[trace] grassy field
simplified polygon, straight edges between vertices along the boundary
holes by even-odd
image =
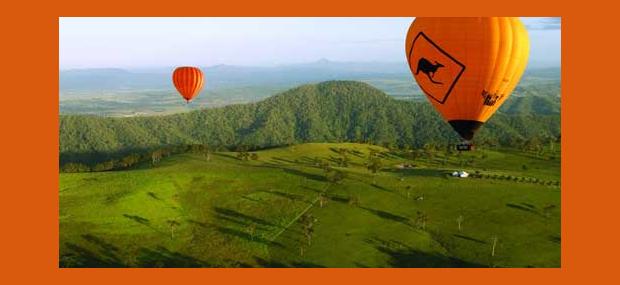
[[[229,152],[215,153],[209,162],[203,155],[189,153],[164,158],[158,166],[143,165],[132,170],[94,173],[60,173],[60,266],[65,267],[476,267],[560,267],[560,161],[558,153],[554,159],[511,150],[478,150],[461,156],[432,152],[411,162],[398,152],[391,153],[382,147],[351,143],[335,144],[322,143],[300,145],[257,152],[258,160],[241,161]],[[329,183],[323,169],[315,162],[320,159],[331,161],[333,168],[347,174],[340,183]],[[366,163],[370,148],[381,151],[383,169],[376,176],[367,170]],[[338,148],[346,148],[351,159],[348,167],[337,167],[333,160],[338,157]],[[480,174],[481,178],[454,178],[446,174],[458,169]],[[311,240],[306,237],[308,220],[313,221]],[[414,163],[414,167],[398,168],[403,162]],[[324,190],[326,199],[318,199]]]

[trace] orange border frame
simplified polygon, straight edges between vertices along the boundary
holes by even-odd
[[[615,51],[605,27],[611,28],[616,9],[595,4],[563,1],[518,0],[512,3],[486,0],[443,0],[439,1],[389,0],[377,2],[320,0],[303,2],[270,0],[241,3],[234,1],[213,2],[192,0],[173,2],[156,0],[133,3],[126,0],[108,0],[100,2],[62,0],[42,4],[13,1],[3,1],[2,34],[3,81],[2,128],[2,197],[0,210],[2,219],[0,270],[4,284],[117,284],[132,283],[169,284],[191,282],[227,283],[306,284],[355,283],[359,284],[430,283],[515,284],[600,283],[613,278],[617,247],[615,236],[605,232],[615,227],[611,220],[618,195],[604,180],[618,178],[609,149],[618,147],[604,136],[616,130],[604,123],[612,120],[618,100],[610,87],[618,81],[613,78],[618,68]],[[562,16],[562,139],[562,268],[556,269],[58,269],[58,17],[64,16],[415,16]],[[589,98],[606,98],[601,105],[596,101]]]

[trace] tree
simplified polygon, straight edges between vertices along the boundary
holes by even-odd
[[[85,149],[100,154],[131,149],[137,147],[157,147],[161,144],[180,145],[195,142],[207,143],[213,146],[228,147],[248,143],[261,148],[278,146],[298,142],[302,143],[314,141],[366,141],[386,142],[399,145],[410,144],[416,147],[429,143],[451,140],[453,134],[447,131],[448,126],[437,116],[432,107],[425,103],[394,101],[381,92],[361,83],[345,82],[329,82],[284,92],[283,96],[275,96],[255,104],[229,106],[168,116],[136,118],[111,118],[75,115],[61,115],[59,128],[61,163],[85,161],[71,155]],[[492,124],[488,125],[480,138],[484,141],[492,141],[502,145],[516,147],[513,142],[541,134],[559,138],[560,132],[560,116],[520,115],[495,114]],[[425,132],[412,132],[423,128]],[[207,128],[195,126],[212,126]],[[158,129],[163,131],[151,132]]]
[[[177,220],[173,219],[169,219],[171,220],[167,220],[167,222],[170,228],[171,234],[171,238],[174,239],[174,235],[176,227],[178,227],[180,224]]]
[[[370,159],[367,164],[367,168],[373,175],[373,179],[372,184],[375,185],[376,183],[376,176],[378,172],[382,169],[383,165],[381,159],[377,157],[374,157]]]
[[[132,154],[122,158],[121,162],[121,166],[125,168],[128,168],[134,165],[139,162],[140,156],[137,154]]]
[[[312,245],[311,244],[314,231],[314,226],[318,219],[314,218],[314,216],[310,213],[305,213],[301,218],[302,230],[308,246]]]
[[[423,230],[425,230],[428,219],[428,215],[424,212],[420,211],[417,211],[416,224]]]
[[[405,188],[406,192],[406,196],[408,200],[410,197],[411,191],[413,187],[411,185],[407,185]]]
[[[359,195],[350,195],[348,202],[350,205],[355,206],[359,206],[360,204],[360,199]]]
[[[341,183],[346,177],[347,176],[345,172],[337,170],[332,170],[332,168],[328,169],[325,175],[327,180],[329,184],[327,186],[324,191],[327,191],[330,187]]]
[[[322,207],[327,204],[328,200],[326,194],[322,192],[318,194],[320,195],[319,196],[318,199],[320,208],[324,208]]]
[[[203,155],[206,159],[206,161],[210,161],[211,159],[212,149],[210,148],[208,144],[203,144],[201,150]]]
[[[492,242],[491,256],[495,256],[495,251],[498,239],[497,236],[493,236],[491,240]]]
[[[243,146],[239,146],[237,150],[237,154],[236,156],[239,160],[243,160],[245,161],[249,160],[250,155],[248,151],[247,152],[247,147]]]
[[[251,240],[254,240],[256,232],[257,227],[255,223],[251,223],[247,226],[247,230],[249,237],[250,235]]]
[[[160,149],[153,151],[151,155],[151,161],[152,165],[155,165],[159,163],[163,155],[163,151]]]
[[[433,157],[433,152],[436,148],[434,144],[432,143],[426,143],[424,146],[424,151],[426,156],[430,161]]]
[[[79,163],[68,163],[64,164],[62,168],[61,167],[62,172],[72,173],[75,172],[86,172],[90,171],[90,169],[87,165]]]
[[[339,156],[341,157],[338,157],[335,159],[338,165],[338,166],[343,167],[348,167],[350,159],[346,154],[347,153],[344,153]]]

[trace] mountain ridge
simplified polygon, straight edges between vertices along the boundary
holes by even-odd
[[[169,115],[148,117],[115,118],[80,115],[60,115],[60,147],[61,161],[81,160],[79,156],[103,156],[136,149],[150,149],[166,145],[201,144],[231,148],[242,145],[258,148],[265,148],[307,142],[364,142],[419,147],[426,144],[445,145],[459,141],[458,137],[429,104],[396,100],[383,92],[365,83],[353,81],[329,81],[316,84],[305,84],[255,103],[242,104]],[[497,114],[482,129],[477,140],[498,144],[507,145],[534,137],[548,138],[557,137],[560,131],[559,115],[519,115]]]

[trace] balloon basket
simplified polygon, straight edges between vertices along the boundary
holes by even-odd
[[[456,150],[459,151],[470,151],[474,150],[474,145],[470,142],[461,142],[463,143],[456,144]]]

